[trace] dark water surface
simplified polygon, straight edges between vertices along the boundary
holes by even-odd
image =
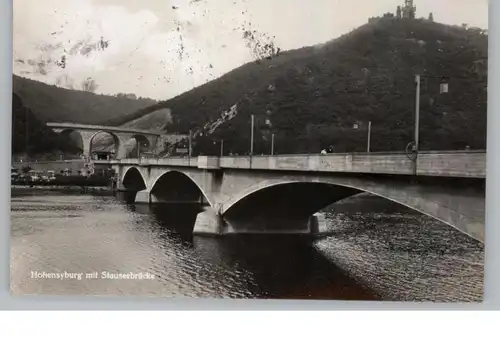
[[[333,234],[323,239],[315,240],[295,235],[202,237],[190,235],[197,211],[195,206],[138,205],[132,206],[118,201],[112,196],[83,195],[40,191],[12,191],[11,288],[14,294],[107,295],[138,295],[167,297],[256,298],[391,300],[481,301],[483,286],[483,246],[447,226],[378,198],[362,197],[349,199],[328,210],[328,221]],[[109,279],[119,274],[142,273],[147,279]],[[109,272],[108,278],[102,278],[105,272]]]

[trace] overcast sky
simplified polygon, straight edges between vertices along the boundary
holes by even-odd
[[[404,0],[42,0],[14,0],[14,73],[48,83],[79,88],[83,80],[90,77],[96,80],[98,94],[134,93],[140,96],[158,99],[167,99],[215,78],[249,61],[254,57],[243,36],[243,29],[256,30],[261,40],[274,37],[275,44],[285,50],[326,42],[367,22],[368,17],[377,16],[388,11],[393,12]],[[488,0],[415,0],[418,18],[433,12],[435,21],[459,25],[463,23],[484,28],[488,27]],[[64,54],[66,58],[65,68],[56,64]],[[101,37],[110,44],[105,48],[99,48]]]

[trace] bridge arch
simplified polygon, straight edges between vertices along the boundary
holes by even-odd
[[[130,136],[130,138],[125,142],[127,143],[132,140],[134,140],[136,144],[131,147],[127,147],[125,151],[125,157],[127,157],[136,158],[137,154],[137,150],[138,148],[140,153],[147,152],[149,152],[152,146],[150,140],[145,135],[141,134],[135,134]]]
[[[184,172],[173,170],[169,170],[164,173],[154,180],[151,185],[151,198],[152,202],[161,203],[163,202],[168,203],[198,203],[207,204],[213,207],[213,203],[211,199],[197,181],[197,180]]]
[[[126,171],[123,176],[122,180],[122,184],[125,189],[131,191],[140,191],[146,189],[147,189],[147,185],[146,181],[140,171],[140,170],[135,167],[131,167],[126,170]]]
[[[119,154],[119,150],[121,145],[119,137],[114,133],[110,131],[109,131],[101,130],[103,131],[98,131],[93,134],[90,138],[88,142],[89,142],[89,154],[91,157],[94,150],[94,146],[93,144],[95,137],[101,134],[106,134],[111,136],[114,144],[114,158],[117,158]]]
[[[85,140],[83,136],[79,130],[71,128],[67,128],[62,130],[58,133],[60,136],[62,140],[69,139],[73,141],[78,149],[83,153],[85,149]]]
[[[454,190],[447,188],[414,186],[394,181],[376,182],[359,178],[319,177],[312,178],[304,177],[300,179],[274,179],[264,180],[246,188],[234,195],[224,202],[220,210],[224,218],[244,217],[254,214],[265,214],[261,217],[273,218],[273,213],[276,218],[282,217],[283,213],[292,219],[310,215],[329,205],[348,197],[365,192],[384,198],[412,209],[436,219],[479,241],[484,243],[484,209],[477,205],[477,199],[470,195],[470,190],[465,191],[458,188]]]

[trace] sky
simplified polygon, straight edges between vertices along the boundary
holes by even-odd
[[[96,93],[107,94],[130,93],[159,100],[165,100],[216,78],[256,58],[252,46],[255,41],[272,42],[283,51],[323,43],[333,39],[367,22],[368,18],[394,11],[404,0],[42,0],[14,0],[14,41],[13,60],[14,74],[67,88],[81,89],[83,82],[91,77],[97,85]],[[432,11],[435,21],[450,24],[475,26],[488,29],[488,0],[414,0],[417,10],[417,17],[426,17]],[[256,40],[250,41],[242,36],[245,30],[255,31]]]

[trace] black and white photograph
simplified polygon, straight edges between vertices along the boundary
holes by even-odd
[[[483,302],[484,278],[486,159],[488,84],[488,0],[13,0],[13,51],[10,286],[11,295],[132,296],[163,298],[328,300],[469,303]]]

